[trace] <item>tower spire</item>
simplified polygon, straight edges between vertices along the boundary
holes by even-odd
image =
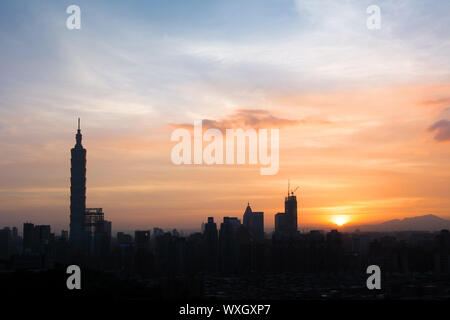
[[[76,135],[76,146],[81,146],[82,136],[80,128],[80,118],[78,118],[78,127]]]

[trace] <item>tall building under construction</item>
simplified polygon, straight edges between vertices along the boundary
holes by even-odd
[[[293,191],[288,189],[288,194],[285,198],[285,211],[282,213],[277,213],[275,216],[275,232],[282,233],[290,233],[288,234],[296,233],[298,228],[297,213],[297,199],[294,193],[297,189]]]

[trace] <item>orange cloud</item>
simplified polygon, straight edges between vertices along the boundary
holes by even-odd
[[[220,130],[224,130],[228,128],[252,128],[256,129],[263,128],[278,128],[290,126],[296,126],[302,124],[326,124],[330,122],[322,120],[313,120],[307,119],[295,120],[280,118],[275,116],[266,110],[258,109],[237,109],[233,114],[218,120],[202,119],[202,125],[207,128],[215,128]],[[169,124],[171,127],[193,129],[193,124]]]
[[[450,105],[450,97],[440,97],[440,98],[424,100],[423,103],[423,104],[428,105]]]

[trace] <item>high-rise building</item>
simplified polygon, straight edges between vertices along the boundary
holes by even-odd
[[[288,194],[285,198],[285,209],[284,213],[277,213],[275,216],[275,231],[281,233],[296,233],[298,228],[297,215],[297,200],[294,194],[295,189],[293,192],[288,189]]]
[[[76,144],[71,150],[71,185],[70,208],[70,227],[69,240],[73,249],[77,250],[82,248],[86,250],[85,252],[94,253],[105,253],[109,250],[111,239],[111,222],[104,220],[104,216],[102,208],[86,208],[86,150],[82,145],[82,136],[80,128],[80,120],[78,117],[78,129],[76,135]]]
[[[33,223],[24,223],[23,226],[23,249],[24,253],[30,253],[34,248],[36,244],[36,239],[35,228]]]
[[[48,244],[51,238],[51,229],[50,225],[38,225],[35,227],[35,231],[39,240],[39,244]]]
[[[53,238],[53,234],[51,233],[51,229],[50,225],[35,225],[32,223],[23,223],[23,253],[40,252],[45,252],[48,246]]]
[[[163,229],[156,227],[154,227],[151,236],[152,240],[154,238],[160,237],[158,236],[163,236],[165,232],[164,231]]]
[[[252,237],[254,239],[259,241],[264,239],[264,213],[262,212],[253,212],[248,202],[248,205],[244,213],[243,218],[243,224],[247,229]]]
[[[204,228],[203,231],[205,235],[205,236],[208,240],[217,242],[218,234],[217,225],[214,221],[214,218],[212,217],[208,217],[207,222],[208,223],[203,224]]]
[[[204,236],[205,246],[206,251],[205,254],[205,266],[208,272],[212,272],[216,271],[218,266],[218,234],[217,225],[214,221],[214,217],[208,217],[207,221],[204,225],[203,236]]]
[[[287,221],[286,216],[284,212],[280,212],[275,215],[275,232],[285,232],[287,229],[286,224],[287,226]]]
[[[226,230],[225,232],[231,231],[229,232],[235,232],[236,230],[241,224],[240,220],[236,217],[224,217],[222,222],[221,225],[220,231],[225,230]]]
[[[220,227],[219,236],[219,256],[221,271],[226,272],[230,272],[234,270],[237,259],[236,231],[241,225],[240,220],[235,217],[224,217]]]
[[[17,227],[13,227],[12,230],[12,235],[13,239],[17,238],[18,236],[18,231]]]
[[[14,248],[13,245],[13,239],[11,230],[9,228],[5,227],[4,229],[0,230],[0,259],[7,260],[10,258],[13,253]]]
[[[80,128],[80,119],[78,119],[78,128],[76,136],[76,144],[71,150],[71,181],[70,212],[70,243],[75,248],[80,248],[82,245],[84,237],[84,228],[86,204],[86,150],[82,145],[82,136]]]
[[[249,229],[251,224],[252,212],[251,208],[249,204],[249,202],[244,213],[243,218],[243,225]]]
[[[151,234],[150,230],[136,230],[135,233],[135,240],[136,246],[138,250],[142,250],[146,251],[150,249],[150,244]]]
[[[287,227],[289,232],[296,232],[298,223],[297,220],[297,201],[296,197],[292,191],[291,195],[288,195],[285,199],[285,214],[287,215],[288,225]]]
[[[123,233],[124,232],[117,232],[117,241],[120,247],[129,247],[134,246],[134,243],[131,235]]]
[[[111,239],[111,222],[104,220],[104,214],[102,208],[87,208],[85,212],[84,221],[84,241],[83,245],[87,245],[88,250],[90,253],[101,254],[107,253],[109,251]]]

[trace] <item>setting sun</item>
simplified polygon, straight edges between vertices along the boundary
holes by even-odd
[[[339,226],[341,226],[347,223],[349,220],[348,216],[336,216],[332,218],[332,222]]]

